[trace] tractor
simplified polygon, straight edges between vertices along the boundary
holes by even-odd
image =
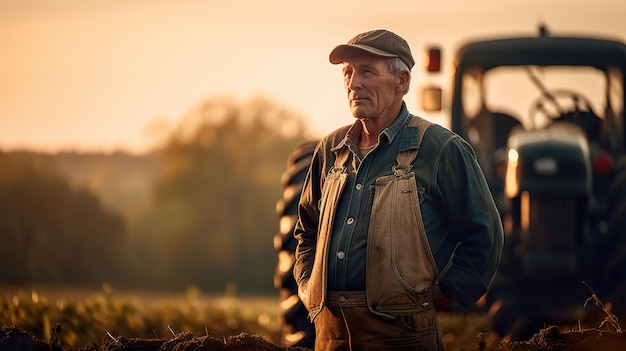
[[[526,340],[545,325],[584,322],[601,324],[603,317],[626,313],[626,154],[626,126],[624,117],[626,69],[626,45],[615,39],[574,36],[552,36],[545,26],[540,26],[539,35],[469,41],[459,49],[455,58],[450,115],[451,129],[469,142],[475,151],[501,215],[505,236],[505,244],[499,269],[485,300],[485,308],[489,308],[494,328],[501,336],[511,340]],[[423,97],[442,97],[439,87],[430,87],[421,92]],[[588,306],[587,299],[595,296],[600,306]],[[439,99],[421,105],[440,107]]]

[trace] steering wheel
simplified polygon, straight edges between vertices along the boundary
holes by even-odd
[[[590,100],[584,96],[572,90],[566,89],[557,89],[545,93],[538,97],[531,105],[529,115],[531,121],[534,127],[535,126],[539,115],[545,116],[549,121],[558,119],[573,112],[586,112],[595,115]]]

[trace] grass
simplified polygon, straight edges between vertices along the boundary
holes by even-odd
[[[597,329],[601,329],[605,325],[610,328],[614,328],[616,332],[621,333],[622,331],[621,327],[619,323],[618,317],[609,311],[605,305],[598,297],[591,287],[584,281],[582,282],[588,289],[592,295],[585,301],[584,306],[586,307],[589,302],[591,301],[605,313],[606,317]]]
[[[180,332],[190,332],[197,336],[208,335],[219,338],[226,338],[244,332],[264,335],[277,345],[280,340],[281,325],[277,313],[278,298],[271,296],[238,296],[230,291],[221,296],[206,296],[197,289],[191,288],[183,295],[133,294],[128,293],[114,294],[109,286],[104,286],[100,292],[73,294],[70,290],[65,294],[60,291],[54,291],[48,294],[33,290],[5,291],[0,303],[0,325],[14,325],[33,334],[36,338],[46,341],[50,340],[52,330],[61,326],[60,333],[53,335],[60,338],[61,345],[74,349],[94,344],[101,345],[105,339],[128,338],[169,338]],[[441,312],[439,318],[448,350],[477,350],[479,343],[489,349],[496,349],[500,339],[489,331],[489,318],[480,312],[466,314]]]

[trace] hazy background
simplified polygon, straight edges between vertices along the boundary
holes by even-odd
[[[488,36],[536,35],[539,23],[546,23],[553,34],[607,35],[622,40],[626,37],[626,4],[623,0],[515,1],[319,1],[307,3],[293,1],[125,0],[93,0],[16,1],[0,0],[0,257],[0,286],[97,286],[103,283],[140,289],[179,290],[192,285],[213,293],[231,289],[255,293],[276,293],[272,280],[277,255],[272,243],[278,229],[277,202],[282,196],[281,180],[290,153],[299,143],[351,122],[339,67],[328,63],[330,49],[361,32],[379,28],[389,29],[408,39],[416,59],[411,93],[405,98],[412,112],[421,114],[416,99],[420,86],[432,81],[449,82],[453,52],[467,40]],[[432,44],[442,45],[445,70],[434,77],[423,76],[423,51]],[[425,116],[447,126],[446,112]]]
[[[387,28],[405,37],[411,45],[417,64],[414,70],[413,92],[406,99],[412,111],[419,113],[416,104],[424,50],[430,43],[444,46],[444,59],[450,64],[453,50],[467,39],[482,36],[521,34],[536,34],[539,22],[545,22],[554,34],[581,33],[626,37],[626,2],[619,0],[532,0],[350,1],[323,0],[312,2],[273,0],[262,1],[224,0],[64,0],[46,1],[24,0],[0,0],[0,147],[6,150],[25,147],[38,150],[63,150],[72,149],[145,151],[155,144],[165,128],[173,125],[206,97],[228,95],[245,100],[258,94],[269,97],[303,115],[314,133],[319,134],[351,121],[343,91],[339,68],[328,63],[328,54],[334,46],[347,40],[357,33],[376,28]]]

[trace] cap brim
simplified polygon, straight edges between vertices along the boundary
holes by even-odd
[[[345,62],[347,58],[348,59],[360,56],[367,55],[371,55],[390,58],[394,57],[398,57],[398,55],[394,54],[375,48],[366,45],[352,44],[343,44],[339,45],[332,50],[330,54],[329,59],[332,64],[337,64]]]

